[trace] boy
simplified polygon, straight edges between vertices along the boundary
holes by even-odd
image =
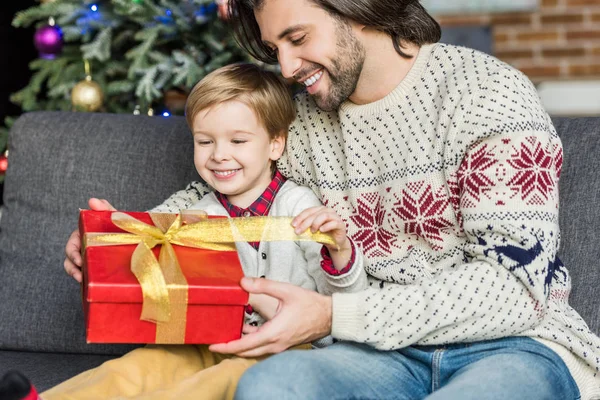
[[[215,191],[188,208],[205,211],[209,214],[231,216],[294,216],[304,211],[306,216],[303,220],[313,231],[330,232],[337,244],[323,246],[314,242],[236,243],[245,275],[283,281],[328,294],[338,291],[357,291],[367,287],[366,273],[362,267],[362,256],[347,237],[344,222],[330,209],[322,206],[311,190],[287,180],[276,168],[275,163],[284,151],[288,127],[295,117],[295,110],[287,88],[273,73],[262,71],[253,64],[226,66],[211,73],[193,88],[186,105],[186,118],[194,137],[194,164],[199,174]],[[183,346],[147,346],[81,374],[42,394],[43,399],[129,398],[146,399],[179,398],[227,398],[233,396],[237,380],[245,370],[258,360],[223,356],[209,352],[206,346]],[[277,313],[278,301],[266,296],[251,296],[243,332],[248,333]],[[327,344],[324,338],[315,345]]]

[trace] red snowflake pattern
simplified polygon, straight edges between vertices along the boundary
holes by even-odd
[[[494,148],[489,148],[487,144],[480,144],[473,147],[464,158],[457,172],[457,178],[460,195],[461,207],[468,208],[476,207],[481,199],[481,195],[496,184],[490,177],[489,172],[490,167],[494,166],[498,161],[494,154]]]
[[[450,193],[450,203],[454,210],[459,228],[462,232],[463,228],[463,224],[462,213],[460,209],[460,188],[458,183],[457,174],[453,173],[447,183]]]
[[[380,257],[392,254],[391,247],[396,236],[391,232],[383,227],[386,217],[386,212],[383,203],[382,197],[377,193],[366,193],[361,195],[357,200],[357,207],[353,212],[350,219],[354,225],[354,232],[350,238],[361,247],[365,256],[376,257]]]
[[[515,152],[508,161],[509,165],[516,170],[515,174],[507,184],[515,190],[518,190],[521,195],[522,200],[526,200],[528,205],[537,204],[544,204],[552,194],[555,188],[557,180],[557,176],[560,172],[556,171],[557,166],[563,165],[560,160],[556,161],[551,150],[544,148],[537,138],[532,136],[525,139],[521,144],[520,149],[514,148]],[[562,154],[560,151],[558,155],[562,160]]]
[[[450,199],[443,195],[441,189],[436,196],[431,185],[427,185],[423,182],[417,182],[406,185],[406,189],[402,190],[402,199],[394,204],[393,212],[404,222],[405,233],[417,236],[426,240],[435,249],[442,249],[441,244],[443,240],[441,233],[442,231],[453,227],[453,223],[442,216],[447,207],[450,205]]]
[[[562,146],[558,145],[554,145],[554,157],[553,155],[554,162],[554,166],[556,173],[556,177],[559,179],[562,171],[563,159],[563,151]]]

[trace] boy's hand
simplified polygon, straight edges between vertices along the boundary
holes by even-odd
[[[275,316],[279,309],[280,305],[279,300],[273,297],[269,296],[265,294],[260,294],[250,293],[248,302],[256,312],[257,312],[266,320],[271,320]]]
[[[67,274],[73,277],[77,281],[81,283],[82,279],[81,268],[82,264],[81,247],[81,238],[78,230],[73,231],[68,240],[65,247],[65,251],[66,257],[64,263],[64,268]],[[117,211],[107,200],[94,198],[90,198],[88,204],[91,210],[102,211]]]
[[[300,234],[310,229],[312,233],[319,231],[325,233],[330,232],[337,245],[325,244],[329,251],[335,268],[338,270],[345,268],[351,257],[352,251],[352,247],[346,233],[346,226],[344,222],[334,210],[324,206],[318,206],[305,209],[297,216],[293,219],[292,224],[295,229],[296,234]]]

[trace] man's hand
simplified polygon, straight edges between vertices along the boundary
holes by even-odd
[[[251,293],[249,297],[248,303],[252,306],[253,310],[257,312],[260,316],[266,320],[270,320],[276,315],[279,310],[280,306],[279,300],[273,297],[263,294],[259,294]]]
[[[303,288],[286,283],[278,282],[260,278],[243,278],[241,282],[242,287],[251,294],[264,294],[279,300],[279,308],[273,318],[258,328],[243,327],[245,335],[240,339],[227,343],[210,345],[209,350],[218,353],[234,354],[244,357],[257,357],[265,354],[278,353],[298,344],[308,343],[328,335],[331,331],[332,311],[332,303],[331,298]]]
[[[64,263],[64,268],[67,274],[73,277],[77,281],[81,283],[82,279],[81,266],[82,266],[81,245],[81,238],[78,230],[75,230],[70,236],[65,247],[65,251],[66,257]],[[90,198],[88,204],[91,210],[102,211],[117,211],[107,200],[94,198]]]

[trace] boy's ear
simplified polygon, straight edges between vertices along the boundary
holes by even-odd
[[[282,133],[276,137],[272,139],[270,144],[271,148],[271,160],[275,161],[279,159],[282,155],[285,148],[285,137]]]

